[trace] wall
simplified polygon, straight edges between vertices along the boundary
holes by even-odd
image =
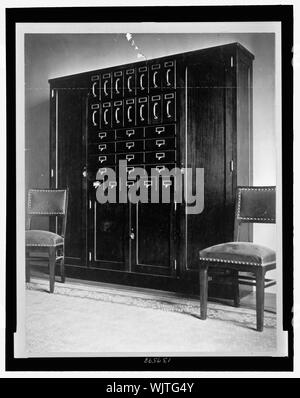
[[[25,98],[26,190],[30,187],[49,187],[49,98],[48,79],[61,76],[142,60],[137,57],[137,53],[127,40],[124,34],[26,34],[25,39]],[[253,75],[253,121],[254,141],[253,146],[254,184],[261,185],[267,185],[276,184],[276,173],[274,117],[274,83],[275,69],[274,34],[248,34],[134,34],[133,38],[142,53],[149,59],[166,55],[235,42],[239,42],[255,55]],[[275,248],[275,233],[274,226],[264,225],[255,227],[254,240],[260,243]]]

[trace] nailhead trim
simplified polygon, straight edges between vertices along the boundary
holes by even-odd
[[[31,207],[31,193],[34,192],[65,192],[65,190],[58,190],[40,189],[30,189],[28,192],[28,209],[29,209],[28,213],[31,214],[38,214],[49,215],[53,215],[66,214],[63,212],[38,212],[30,211]]]
[[[46,244],[26,244],[26,246],[30,246],[45,247],[53,247],[57,246],[62,245],[65,243],[63,242],[55,244],[54,245]]]
[[[200,257],[199,259],[202,261],[218,262],[225,263],[241,264],[244,265],[253,265],[258,266],[262,265],[261,263],[249,262],[238,261],[230,260],[218,259],[210,258]]]
[[[241,191],[275,191],[275,188],[239,188],[238,198],[238,202],[236,214],[236,218],[242,220],[261,221],[277,221],[273,218],[271,218],[257,217],[258,218],[252,217],[242,217],[240,216],[241,198]]]

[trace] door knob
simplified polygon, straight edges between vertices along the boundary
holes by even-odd
[[[131,240],[132,238],[132,241],[135,237],[135,236],[134,232],[131,232],[129,236]]]
[[[82,175],[85,179],[87,176],[87,170],[85,166],[82,172]]]

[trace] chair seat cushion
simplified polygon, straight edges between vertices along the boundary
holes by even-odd
[[[200,260],[214,261],[219,262],[225,262],[246,264],[253,265],[264,265],[268,263],[272,263],[276,261],[276,255],[275,251],[267,247],[253,243],[249,242],[229,242],[227,243],[219,244],[205,249],[200,251]]]
[[[61,236],[54,233],[48,231],[38,230],[27,230],[26,233],[26,246],[39,246],[43,247],[56,246],[62,244],[63,244],[64,240]]]

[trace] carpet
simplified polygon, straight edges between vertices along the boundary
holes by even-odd
[[[71,286],[56,284],[54,294],[48,294],[48,281],[38,281],[27,284],[26,301],[26,347],[28,356],[50,356],[54,354],[87,353],[107,354],[130,353],[170,353],[195,355],[209,353],[228,355],[272,355],[276,349],[276,314],[265,313],[265,330],[261,334],[255,330],[255,310],[222,306],[209,302],[207,321],[199,320],[199,300],[183,298],[150,297],[139,292],[120,291],[116,289],[89,288],[80,286]]]

